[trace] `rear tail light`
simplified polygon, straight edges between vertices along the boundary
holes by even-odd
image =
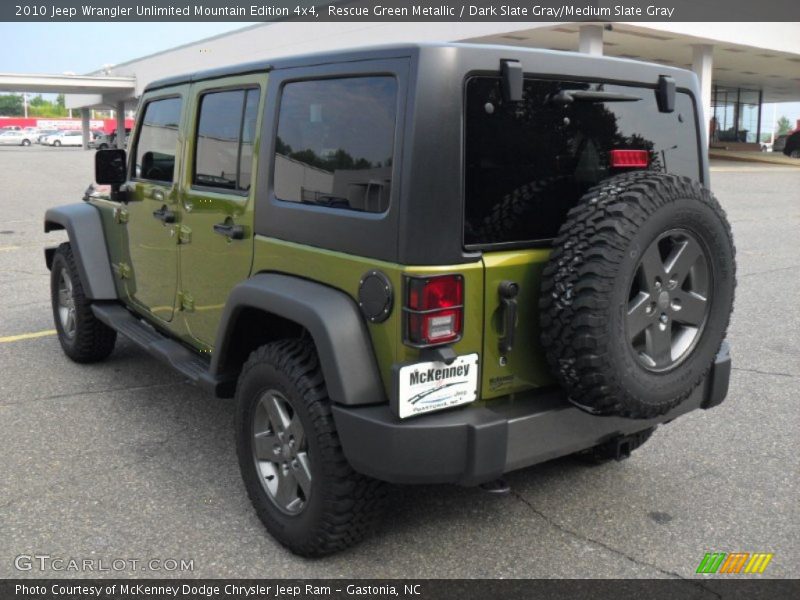
[[[649,165],[650,155],[648,150],[622,150],[618,149],[609,151],[609,163],[612,168],[647,168]]]
[[[410,277],[406,279],[405,313],[406,343],[411,346],[422,347],[451,343],[460,339],[463,328],[463,277],[459,275],[445,275],[428,277]]]

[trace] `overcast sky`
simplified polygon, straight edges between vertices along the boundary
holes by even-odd
[[[69,71],[80,74],[96,70],[107,64],[116,64],[222,33],[249,26],[254,23],[124,23],[119,22],[97,23],[74,23],[0,23],[0,39],[7,51],[0,53],[0,72],[21,73],[48,73],[59,74]],[[800,103],[778,104],[777,117],[784,115],[790,119],[793,126],[800,117]],[[762,129],[768,132],[773,113],[772,105],[766,105],[762,117]]]
[[[123,23],[119,22],[103,23],[5,23],[0,23],[0,38],[6,51],[0,53],[0,72],[59,73],[70,71],[80,74],[96,70],[106,64],[116,64],[184,44],[251,25],[253,23]]]

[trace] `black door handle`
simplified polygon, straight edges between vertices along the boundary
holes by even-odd
[[[234,240],[240,240],[244,238],[244,227],[241,225],[236,225],[224,222],[212,225],[214,232]]]
[[[503,336],[499,341],[499,346],[501,354],[505,354],[512,351],[514,345],[517,314],[517,297],[519,292],[519,288],[518,284],[512,281],[502,281],[498,287],[498,291],[504,316],[504,325]]]
[[[164,223],[175,223],[176,217],[174,211],[168,210],[166,206],[161,206],[163,207],[153,212],[153,217],[160,220]]]

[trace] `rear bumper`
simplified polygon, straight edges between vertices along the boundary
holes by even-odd
[[[727,343],[723,343],[709,376],[685,402],[661,417],[645,420],[593,416],[568,403],[560,390],[519,395],[513,400],[497,400],[485,405],[477,405],[400,421],[390,411],[388,405],[357,407],[333,406],[333,414],[345,454],[354,469],[369,476],[395,483],[453,483],[473,485],[494,479],[505,473],[592,447],[621,435],[631,434],[665,422],[698,408],[710,408],[721,403],[727,394],[731,363]]]

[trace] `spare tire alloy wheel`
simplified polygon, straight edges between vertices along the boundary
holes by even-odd
[[[712,193],[693,179],[649,171],[639,171],[612,177],[589,190],[569,212],[556,240],[543,276],[539,300],[541,339],[552,373],[566,391],[571,402],[590,413],[646,419],[663,415],[692,395],[709,372],[726,333],[733,305],[735,285],[735,250],[727,217]]]
[[[646,369],[658,372],[676,368],[690,353],[703,332],[710,303],[710,269],[708,260],[702,244],[694,234],[684,229],[674,229],[661,234],[645,251],[637,267],[630,293],[627,318],[627,331],[632,351]]]

